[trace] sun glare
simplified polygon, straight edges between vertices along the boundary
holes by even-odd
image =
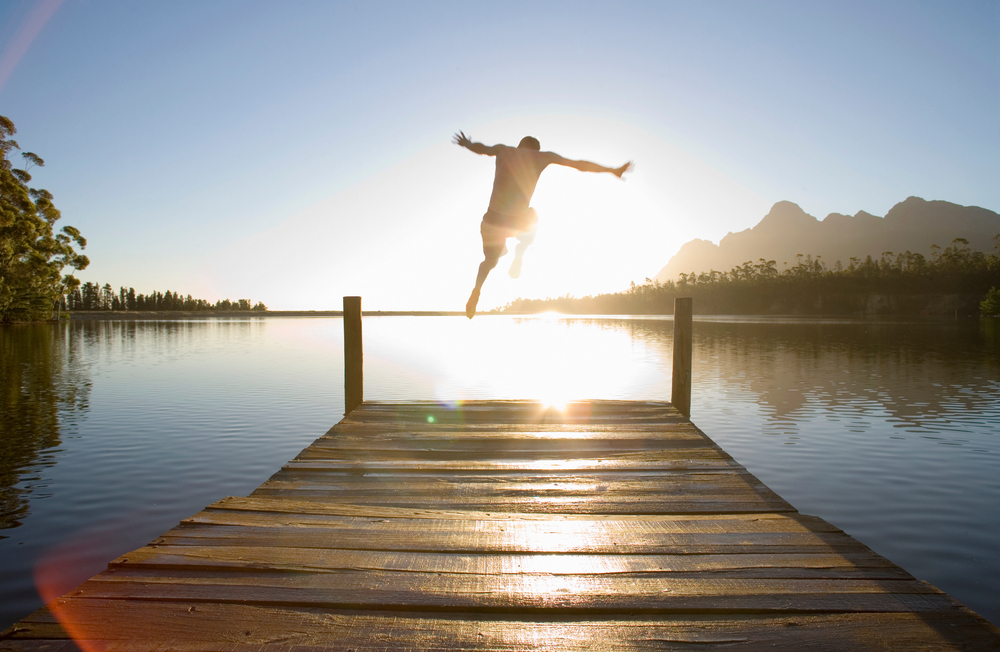
[[[551,395],[546,396],[544,395],[540,396],[539,399],[545,409],[553,409],[560,412],[565,412],[568,402],[569,404],[570,399],[566,397],[564,393],[556,392]]]
[[[480,399],[526,399],[539,401],[547,408],[564,411],[571,401],[629,396],[639,388],[654,385],[662,377],[661,355],[632,340],[626,332],[606,331],[595,334],[593,329],[575,327],[576,318],[553,314],[521,318],[489,316],[477,317],[475,323],[455,322],[454,327],[441,328],[440,322],[412,320],[406,329],[413,341],[420,342],[420,351],[429,351],[428,358],[396,337],[391,339],[391,346],[373,353],[395,370],[401,361],[421,370],[425,378],[434,378],[433,398],[443,404]],[[511,319],[518,322],[518,328],[511,328]]]

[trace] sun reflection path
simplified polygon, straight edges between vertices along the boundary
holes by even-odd
[[[590,550],[594,542],[606,540],[606,528],[592,521],[563,520],[520,523],[516,527],[510,526],[504,528],[499,532],[493,531],[500,545],[507,549],[518,550],[535,550],[547,553],[560,553]],[[493,526],[487,526],[492,530]],[[573,564],[579,564],[578,560]]]
[[[547,408],[564,410],[570,401],[592,398],[631,398],[641,389],[664,383],[669,372],[661,353],[634,339],[625,331],[594,331],[558,314],[519,319],[518,329],[511,329],[507,318],[485,317],[475,331],[449,332],[450,340],[439,344],[440,354],[434,362],[437,381],[433,394],[438,401],[468,400],[486,398],[513,398],[538,400]]]
[[[515,526],[509,524],[498,531],[491,525],[487,526],[497,534],[499,546],[507,549],[545,551],[539,555],[526,556],[518,559],[516,580],[506,582],[512,599],[538,605],[557,606],[573,597],[590,593],[595,589],[594,578],[609,570],[607,556],[565,553],[590,551],[595,543],[602,544],[607,540],[607,526],[593,521],[563,520],[520,523]]]

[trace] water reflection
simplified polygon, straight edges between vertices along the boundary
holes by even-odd
[[[92,564],[77,564],[81,580],[102,570],[107,560],[137,547],[224,495],[246,495],[339,419],[343,409],[342,332],[339,319],[274,319],[90,322],[0,329],[0,486],[4,528],[27,522],[0,545],[0,622],[14,622],[38,605],[25,597],[34,587],[17,570],[32,567],[40,552],[110,514],[120,520],[102,530],[113,544],[92,547]],[[994,621],[1000,623],[997,497],[1000,493],[999,452],[996,423],[1000,423],[1000,320],[892,323],[856,321],[719,319],[695,322],[693,420],[744,465],[802,512],[822,516],[920,577],[948,591]],[[668,318],[522,318],[374,317],[365,319],[365,396],[374,400],[548,399],[552,403],[580,398],[666,400],[670,394],[672,323]],[[44,493],[53,497],[27,504]]]
[[[47,497],[44,470],[57,463],[65,438],[74,436],[88,412],[91,386],[90,367],[96,360],[127,360],[130,365],[168,365],[173,360],[196,351],[211,354],[213,348],[223,348],[235,342],[246,344],[261,327],[260,320],[212,320],[208,321],[75,321],[63,324],[31,324],[0,327],[0,530],[19,527],[30,512],[30,500]],[[141,403],[119,409],[143,409]]]
[[[945,440],[953,429],[948,415],[961,414],[965,422],[986,424],[997,416],[997,396],[1000,389],[1000,356],[996,356],[999,320],[984,320],[980,327],[981,347],[968,340],[977,333],[967,322],[892,323],[888,322],[749,322],[699,321],[695,328],[695,391],[711,391],[717,383],[751,394],[775,430],[795,431],[803,416],[825,410],[846,423],[848,429],[866,429],[871,419],[889,420],[899,431],[924,434],[932,426]],[[620,320],[618,327],[658,350],[665,359],[670,355],[671,322],[656,320],[644,321]]]
[[[995,355],[1000,354],[1000,318],[996,317],[984,317],[980,319],[980,334],[983,342],[989,352]]]
[[[0,531],[20,526],[29,511],[29,497],[44,487],[42,470],[54,464],[63,437],[73,435],[79,422],[87,414],[90,382],[69,325],[34,324],[0,327]]]

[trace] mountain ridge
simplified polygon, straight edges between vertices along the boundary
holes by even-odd
[[[941,200],[927,200],[912,196],[890,208],[883,218],[860,210],[854,216],[830,212],[822,221],[806,213],[792,201],[778,201],[754,227],[726,235],[717,245],[708,240],[696,239],[684,244],[654,278],[659,281],[676,280],[681,273],[727,271],[748,261],[775,260],[779,270],[796,264],[798,255],[818,257],[831,269],[839,261],[846,267],[852,257],[862,260],[869,255],[877,259],[887,250],[896,254],[908,251],[930,257],[933,253],[932,244],[945,249],[955,238],[966,238],[972,250],[990,252],[998,242],[993,238],[1000,233],[1000,213],[976,206],[964,206]]]

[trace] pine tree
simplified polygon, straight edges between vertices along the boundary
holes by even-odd
[[[101,289],[100,298],[100,309],[105,310],[111,310],[113,307],[113,291],[110,284],[106,283]]]

